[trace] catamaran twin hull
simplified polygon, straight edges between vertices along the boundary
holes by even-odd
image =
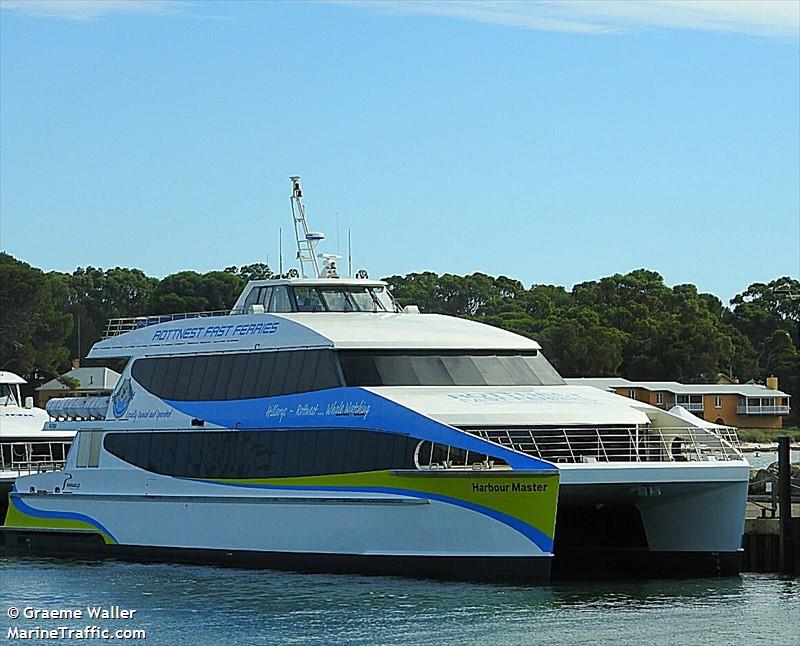
[[[107,419],[51,423],[79,430],[65,470],[18,479],[2,533],[6,549],[19,552],[89,554],[325,571],[344,571],[509,581],[542,581],[550,576],[636,575],[714,575],[738,573],[748,468],[740,459],[665,461],[651,431],[622,442],[616,429],[599,432],[593,454],[602,445],[606,463],[590,457],[577,432],[528,429],[529,439],[559,464],[522,452],[525,428],[505,432],[511,443],[503,447],[500,430],[468,426],[477,420],[529,419],[550,407],[564,417],[573,405],[589,403],[593,417],[603,417],[606,398],[622,399],[583,387],[530,387],[513,390],[441,388],[418,397],[413,389],[337,387],[289,395],[241,400],[189,401],[157,398],[144,385],[158,391],[147,371],[132,363],[110,401]],[[578,461],[559,461],[565,438]],[[419,411],[420,407],[465,427],[458,428]],[[694,457],[713,458],[713,446],[710,442]],[[718,458],[729,456],[723,442],[716,437]]]
[[[591,485],[587,471],[562,470],[561,500],[556,511],[559,474],[552,472],[507,471],[498,473],[393,471],[271,480],[191,480],[153,475],[144,479],[119,473],[114,494],[60,493],[92,484],[90,473],[73,482],[74,472],[48,474],[50,491],[12,492],[3,535],[8,551],[114,556],[137,559],[210,563],[311,571],[375,573],[476,580],[546,581],[552,571],[557,578],[724,575],[739,573],[741,525],[740,512],[747,494],[736,467],[713,471],[678,474],[668,469],[645,469],[638,487],[624,468],[595,471]]]
[[[741,461],[617,462],[548,463],[425,417],[367,389],[339,388],[233,406],[233,402],[180,404],[188,422],[201,413],[215,423],[200,427],[169,428],[165,417],[160,428],[147,428],[157,422],[110,424],[112,431],[84,424],[64,471],[18,479],[2,533],[7,550],[28,552],[86,554],[325,571],[363,572],[451,578],[520,581],[546,581],[552,568],[557,576],[632,575],[713,575],[738,573],[748,469]],[[125,411],[129,419],[141,420],[150,403],[140,392],[140,407]],[[322,427],[308,427],[310,412],[332,412]],[[280,409],[271,427],[254,428],[255,422]]]

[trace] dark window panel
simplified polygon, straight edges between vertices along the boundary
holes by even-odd
[[[270,478],[329,474],[414,467],[413,455],[417,440],[388,433],[354,430],[320,429],[316,430],[246,431],[128,432],[108,433],[105,439],[105,448],[125,461],[152,472],[181,477],[202,478]],[[446,446],[436,450],[446,452]]]
[[[421,383],[413,362],[415,358],[404,356],[382,356],[378,355],[370,359],[375,363],[376,370],[379,375],[379,379],[376,385],[389,384],[418,385]]]
[[[486,385],[486,381],[476,366],[472,356],[456,355],[454,356],[442,356],[444,366],[448,373],[453,385]]]
[[[476,356],[473,360],[488,384],[499,385],[516,385],[516,382],[497,356]]]
[[[287,463],[288,451],[288,443],[287,439],[289,434],[287,432],[277,431],[272,433],[272,443],[273,459],[270,465],[272,477],[288,477],[290,474]]]
[[[303,363],[293,392],[305,392],[314,390],[314,385],[317,378],[317,373],[319,366],[319,362],[320,352],[297,352],[302,358]]]
[[[215,378],[213,394],[211,399],[216,400],[225,400],[227,395],[228,386],[231,380],[233,364],[233,356],[229,355],[221,355],[219,367]]]
[[[171,399],[185,400],[191,386],[195,381],[195,368],[197,361],[197,357],[192,356],[190,357],[181,357],[179,362],[175,362],[176,368],[173,385],[174,389],[173,395]]]
[[[376,357],[364,354],[348,353],[340,353],[341,364],[346,383],[349,385],[368,386],[380,386],[383,382],[376,365]]]
[[[271,352],[269,353],[260,353],[252,355],[259,357],[258,366],[253,377],[253,397],[260,397],[267,396],[270,392],[270,384],[275,364],[277,353]]]
[[[315,374],[316,376],[311,389],[316,390],[332,388],[340,386],[340,379],[333,350],[324,350],[318,352],[319,358],[319,365]]]
[[[267,396],[272,396],[281,394],[287,392],[287,376],[291,359],[294,353],[286,351],[276,352],[272,375]]]
[[[289,358],[286,370],[284,386],[282,393],[274,393],[277,394],[298,392],[298,388],[303,372],[303,366],[306,353],[301,351],[292,351],[287,353]]]
[[[167,370],[167,360],[161,358],[153,359],[155,365],[152,378],[152,388],[147,388],[153,392],[164,392],[165,388],[165,381]]]
[[[208,401],[213,399],[218,375],[223,357],[219,355],[208,356],[206,370],[199,388],[195,395],[195,401]]]
[[[230,376],[224,396],[220,398],[226,400],[241,399],[245,398],[243,390],[247,385],[247,374],[248,362],[250,353],[242,353],[226,357],[230,366]]]
[[[412,368],[416,376],[417,384],[423,385],[427,384],[441,386],[448,386],[453,385],[449,375],[442,362],[441,357],[437,356],[423,356],[412,358]]]
[[[434,386],[453,385],[460,386],[483,385],[514,386],[564,384],[563,380],[543,356],[536,351],[519,352],[509,351],[470,351],[468,355],[462,351],[397,351],[382,350],[378,351],[339,351],[339,358],[346,384],[352,386],[403,386],[426,385]]]

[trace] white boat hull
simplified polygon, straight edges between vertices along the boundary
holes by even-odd
[[[198,482],[161,477],[140,481],[140,493],[133,493],[133,481],[123,479],[118,494],[93,494],[82,473],[79,493],[63,493],[64,476],[52,479],[49,491],[14,491],[3,532],[7,548],[49,552],[91,552],[110,555],[311,569],[356,571],[454,578],[534,581],[548,579],[552,554],[552,521],[555,509],[558,475],[507,472],[499,475],[451,474],[376,475],[381,484],[397,478],[397,487],[301,487],[283,488],[241,483]],[[551,514],[551,526],[540,530],[531,521]],[[500,493],[475,492],[475,486],[507,487]],[[542,486],[541,492],[523,492],[521,485]],[[541,513],[533,513],[532,506],[542,504]],[[370,474],[353,474],[365,481]],[[515,504],[521,509],[518,516],[512,512]],[[553,487],[551,495],[543,485]]]

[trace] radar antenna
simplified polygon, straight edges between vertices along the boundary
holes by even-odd
[[[300,176],[290,176],[292,187],[292,194],[290,199],[297,244],[297,258],[300,263],[300,271],[303,277],[320,278],[320,272],[315,251],[316,245],[325,237],[323,233],[310,231],[306,220],[305,207],[302,202],[302,190],[300,186]]]

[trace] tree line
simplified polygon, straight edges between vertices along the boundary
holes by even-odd
[[[702,293],[691,283],[669,287],[657,272],[641,269],[575,285],[570,291],[561,286],[535,284],[529,287],[512,278],[476,273],[464,276],[423,272],[385,278],[400,305],[415,304],[423,311],[470,318],[537,339],[547,357],[564,376],[620,376],[635,380],[673,380],[688,383],[715,382],[720,373],[745,381],[763,382],[770,374],[779,377],[780,389],[792,395],[794,411],[800,394],[800,281],[787,277],[750,285],[726,306],[714,295]],[[100,338],[108,318],[230,309],[248,280],[272,277],[269,266],[259,263],[203,273],[184,271],[157,280],[138,269],[85,267],[69,273],[44,272],[4,253],[0,254],[0,369],[14,371],[35,382],[67,369],[72,358],[83,358],[92,344]]]

